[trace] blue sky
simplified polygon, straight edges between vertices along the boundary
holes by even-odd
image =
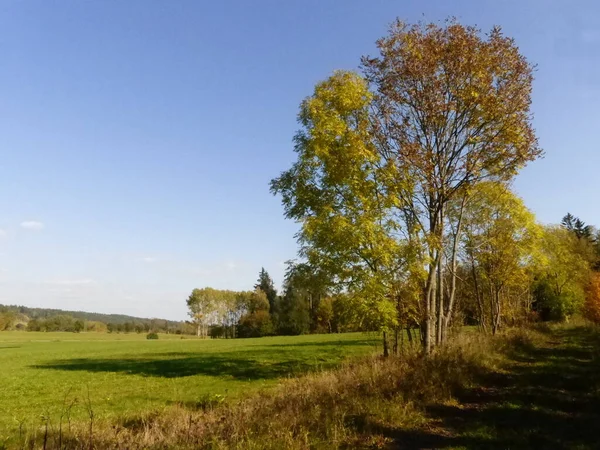
[[[306,0],[302,1],[32,0],[2,0],[0,8],[0,303],[6,303],[184,319],[186,295],[195,287],[250,289],[263,265],[280,285],[285,261],[295,256],[294,224],[284,220],[279,200],[268,193],[268,181],[290,165],[298,105],[317,82],[336,69],[356,69],[361,55],[375,53],[374,44],[394,18],[438,20],[453,14],[462,22],[488,29],[495,23],[516,39],[523,53],[538,66],[534,88],[535,127],[547,156],[524,170],[514,186],[542,222],[557,222],[568,211],[600,226],[597,200],[600,189],[598,137],[600,89],[600,5],[595,1],[394,1]]]

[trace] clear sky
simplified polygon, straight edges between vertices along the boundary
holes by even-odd
[[[595,1],[487,1],[329,0],[275,1],[125,0],[1,0],[0,15],[0,303],[185,319],[185,297],[195,287],[250,289],[263,265],[280,285],[285,261],[296,256],[295,225],[283,219],[280,202],[268,192],[268,181],[290,165],[298,105],[316,83],[336,69],[356,69],[361,55],[375,53],[374,41],[386,33],[388,25],[396,16],[408,21],[443,19],[450,15],[486,30],[496,23],[516,39],[523,53],[538,66],[534,88],[535,126],[546,156],[523,171],[514,186],[542,222],[558,222],[567,211],[600,226],[600,157],[598,142],[600,115],[600,4]]]

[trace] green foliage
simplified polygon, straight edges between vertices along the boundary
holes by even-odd
[[[304,128],[295,137],[298,158],[293,167],[271,183],[272,192],[281,194],[287,217],[302,221],[302,229],[299,236],[301,256],[305,257],[311,267],[317,267],[331,279],[336,279],[338,289],[345,287],[358,293],[365,303],[376,304],[382,315],[378,315],[379,326],[386,327],[395,321],[394,307],[384,307],[388,302],[385,289],[399,273],[399,256],[402,248],[393,236],[398,227],[387,215],[385,207],[390,206],[398,199],[380,196],[377,180],[386,177],[386,168],[379,168],[378,157],[369,138],[369,106],[372,96],[364,79],[352,72],[337,72],[327,80],[317,85],[313,95],[302,103],[299,119]]]
[[[16,318],[16,313],[13,311],[3,311],[5,312],[0,311],[0,331],[10,330],[14,327]]]
[[[534,267],[537,262],[539,241],[542,230],[535,221],[535,217],[525,206],[522,200],[512,193],[506,184],[495,182],[483,182],[474,186],[467,205],[462,214],[463,228],[464,263],[468,274],[465,281],[472,296],[472,299],[463,291],[462,295],[469,300],[474,300],[478,322],[484,330],[490,330],[495,333],[503,321],[512,324],[524,319],[529,302],[527,286],[531,285]]]
[[[261,309],[248,313],[241,317],[238,327],[239,336],[247,338],[252,337],[259,337],[272,335],[274,331],[270,315],[266,309]]]
[[[147,340],[155,340],[159,339],[159,335],[158,334],[154,332],[151,332],[147,334],[146,337]]]
[[[51,317],[60,315],[69,316],[84,322],[100,322],[106,324],[110,323],[115,324],[123,324],[127,322],[138,324],[143,324],[150,323],[157,320],[155,319],[142,318],[119,314],[106,314],[78,311],[74,311],[44,308],[34,308],[16,305],[0,305],[0,313],[9,312],[21,317],[25,317],[29,319],[47,319]],[[171,321],[167,321],[169,328],[175,328],[179,326],[181,322]]]
[[[303,296],[301,292],[289,287],[288,287],[284,296],[278,300],[278,326],[277,330],[279,334],[286,335],[296,335],[309,333],[311,330],[311,321],[309,304],[307,299]]]
[[[567,229],[554,226],[549,226],[544,229],[541,248],[542,255],[541,264],[534,289],[535,309],[544,318],[556,320],[566,320],[582,308],[585,298],[585,290],[590,274],[590,262],[581,253],[578,238]]]
[[[457,244],[460,238],[460,216],[445,215],[454,202],[466,201],[471,187],[484,180],[510,180],[521,167],[541,154],[531,123],[530,113],[532,68],[512,41],[495,28],[484,38],[478,29],[450,21],[445,24],[419,24],[410,26],[398,21],[391,27],[389,35],[377,41],[380,57],[362,59],[364,78],[356,73],[340,71],[315,86],[313,94],[302,102],[299,115],[301,127],[295,138],[296,163],[271,182],[271,192],[281,195],[286,217],[300,222],[300,256],[335,280],[339,291],[348,291],[355,319],[364,327],[387,330],[419,321],[425,331],[425,349],[443,341],[453,313],[456,288]],[[450,290],[443,287],[446,277],[450,283]]]

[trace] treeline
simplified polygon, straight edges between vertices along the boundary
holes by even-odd
[[[178,334],[193,334],[195,330],[191,324],[184,322],[179,322],[160,319],[147,319],[124,315],[103,314],[78,311],[66,311],[54,309],[34,308],[12,305],[0,305],[0,331],[13,330],[41,331],[90,332],[138,333],[156,332]]]
[[[67,315],[79,320],[118,324],[123,324],[126,322],[148,322],[158,319],[142,318],[119,314],[106,314],[81,311],[75,311],[45,308],[36,308],[17,305],[0,305],[0,312],[12,312],[16,314],[21,314],[32,319],[44,319],[59,315]],[[178,325],[178,321],[168,321],[170,326]]]
[[[283,294],[279,295],[269,274],[265,269],[261,269],[258,280],[253,290],[240,292],[210,288],[194,289],[187,301],[190,316],[196,327],[197,336],[230,338],[239,337],[256,337],[272,335],[295,335],[311,333],[327,333],[365,330],[369,328],[351,319],[350,309],[352,306],[348,295],[340,293],[334,294],[321,275],[312,272],[307,264],[296,264],[289,262],[285,279]]]
[[[480,183],[462,212],[462,232],[456,248],[457,256],[454,268],[445,267],[438,282],[447,286],[445,293],[449,295],[453,290],[456,297],[453,320],[455,325],[475,325],[485,332],[496,333],[504,326],[519,326],[529,322],[553,320],[566,321],[578,313],[600,323],[600,231],[568,213],[559,225],[540,225],[518,197],[504,184]],[[422,286],[412,280],[409,273],[399,273],[405,279],[396,285],[394,293],[383,298],[379,304],[368,303],[360,291],[342,290],[336,279],[317,266],[307,263],[289,262],[285,278],[283,293],[279,296],[268,273],[263,267],[253,291],[239,292],[207,288],[194,290],[186,302],[198,336],[227,338],[375,330],[387,330],[393,332],[394,348],[398,346],[398,334],[404,329],[410,341],[422,341]],[[389,313],[387,327],[381,319]]]

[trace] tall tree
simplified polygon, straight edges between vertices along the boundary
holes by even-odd
[[[269,305],[269,310],[272,315],[275,311],[275,307],[277,296],[277,291],[274,286],[274,283],[267,271],[262,267],[257,282],[254,287],[255,289],[259,289],[264,292],[267,298]]]
[[[531,123],[531,97],[532,67],[520,53],[514,42],[495,28],[483,39],[478,29],[451,21],[443,26],[435,24],[409,26],[401,22],[394,24],[388,36],[378,41],[380,56],[363,58],[364,78],[352,73],[339,72],[317,86],[313,95],[302,103],[299,119],[303,128],[295,137],[298,161],[271,184],[272,192],[281,194],[287,216],[301,222],[300,242],[302,255],[311,259],[311,263],[335,269],[336,275],[360,290],[368,310],[381,316],[384,328],[397,324],[394,288],[403,277],[402,272],[410,268],[421,281],[423,343],[426,351],[443,340],[452,317],[458,241],[461,233],[461,216],[451,223],[447,210],[451,202],[466,202],[471,185],[487,179],[506,180],[514,176],[521,167],[541,154]],[[443,284],[448,277],[450,281],[449,291]]]
[[[189,311],[188,313],[193,322],[195,323],[198,337],[208,337],[209,326],[219,321],[219,318],[222,310],[221,295],[220,291],[209,287],[201,289],[194,289],[187,300],[187,304]]]
[[[562,218],[561,225],[570,232],[574,234],[578,239],[582,240],[586,240],[591,243],[595,242],[594,227],[585,224],[585,222],[569,213]]]
[[[300,256],[306,259],[311,267],[319,268],[356,297],[356,314],[366,321],[377,322],[383,331],[395,324],[395,306],[388,294],[395,279],[401,272],[401,244],[396,237],[398,226],[396,219],[387,213],[394,202],[394,195],[382,196],[380,180],[388,169],[378,166],[379,157],[369,138],[369,104],[372,96],[364,79],[351,72],[337,72],[329,79],[317,85],[313,95],[302,102],[299,120],[303,127],[295,137],[298,159],[294,165],[271,183],[271,190],[282,195],[286,216],[301,221],[302,228],[299,234]]]

